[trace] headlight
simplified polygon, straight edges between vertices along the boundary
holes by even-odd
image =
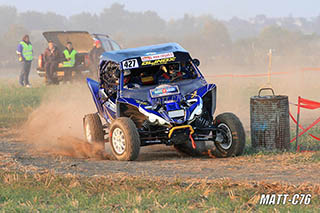
[[[196,98],[191,99],[187,100],[187,103],[191,105],[198,101]]]
[[[189,117],[189,121],[193,120],[195,117],[196,116],[198,116],[202,114],[203,103],[202,98],[199,97],[199,103],[197,107],[195,108],[191,114],[190,119]]]
[[[141,107],[139,107],[139,111],[146,116],[151,123],[155,123],[157,122],[161,125],[167,124],[171,124],[169,122],[162,118],[152,113],[150,113],[145,110]]]

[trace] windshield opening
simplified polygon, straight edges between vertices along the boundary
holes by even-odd
[[[126,70],[123,73],[124,76],[123,81],[123,85],[125,89],[134,89],[149,86],[159,85],[163,84],[174,83],[186,80],[193,79],[197,78],[199,74],[198,73],[190,60],[188,61],[183,61],[154,66],[146,67],[142,67],[134,69]]]

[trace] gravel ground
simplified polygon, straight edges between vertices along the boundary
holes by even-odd
[[[30,172],[38,172],[50,170],[64,174],[68,173],[88,176],[120,174],[137,176],[141,175],[155,177],[160,177],[169,178],[173,177],[203,179],[207,179],[211,180],[225,178],[229,178],[234,180],[255,181],[266,181],[271,182],[278,181],[296,184],[305,183],[320,183],[320,161],[310,160],[315,153],[307,153],[291,154],[293,153],[262,155],[244,156],[233,158],[218,159],[216,158],[194,158],[182,156],[171,147],[167,147],[164,145],[158,145],[147,147],[142,147],[138,160],[131,162],[123,162],[111,160],[106,153],[103,159],[94,157],[71,157],[64,154],[54,153],[48,151],[39,150],[33,145],[19,141],[13,136],[8,136],[4,137],[0,137],[0,169],[25,171]]]

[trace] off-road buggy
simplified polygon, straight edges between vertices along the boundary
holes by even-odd
[[[113,154],[117,160],[134,160],[138,157],[141,146],[157,144],[173,145],[179,152],[193,156],[211,154],[217,157],[237,156],[242,154],[245,146],[245,132],[239,119],[233,113],[224,113],[214,117],[216,106],[216,85],[207,83],[198,68],[200,62],[196,59],[192,59],[188,52],[176,43],[165,44],[107,52],[103,54],[100,64],[100,79],[98,83],[88,77],[87,82],[99,113],[85,115],[83,122],[86,140],[90,143],[101,143],[110,142]],[[106,121],[103,125],[100,118]]]

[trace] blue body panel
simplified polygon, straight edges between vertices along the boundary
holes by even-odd
[[[143,56],[146,56],[154,53],[159,54],[171,52],[181,52],[189,54],[188,53],[188,52],[178,44],[176,43],[167,43],[165,44],[154,45],[135,48],[124,49],[116,51],[109,51],[102,54],[101,59],[102,60],[109,60],[120,63],[121,62],[128,59],[135,58]]]
[[[199,97],[201,98],[216,87],[215,84],[208,84],[200,88],[196,88],[193,92],[184,97],[181,94],[169,96],[163,96],[162,102],[150,97],[148,101],[135,99],[124,97],[120,97],[116,100],[112,101],[108,101],[102,104],[99,97],[99,84],[93,80],[87,79],[89,87],[91,92],[98,111],[101,116],[105,118],[105,120],[109,123],[119,115],[116,110],[117,108],[116,106],[121,103],[128,104],[138,108],[142,108],[146,111],[154,114],[161,117],[167,121],[171,123],[181,124],[187,121],[190,117],[192,113],[195,109],[200,103]],[[173,119],[168,116],[168,111],[174,111],[182,109],[179,104],[183,98],[187,100],[192,99],[197,99],[198,101],[193,104],[189,107],[185,109],[185,114],[184,119]],[[146,109],[147,106],[152,106],[158,102],[165,105],[167,110],[160,113],[151,109]]]
[[[116,116],[116,110],[115,108],[110,106],[110,101],[108,101],[104,103],[101,102],[101,99],[99,95],[99,91],[100,87],[98,82],[93,80],[89,78],[87,78],[87,84],[90,90],[96,106],[98,112],[109,124]]]
[[[99,100],[99,87],[100,87],[98,82],[93,80],[89,78],[87,78],[87,84],[90,90],[96,106],[98,111],[101,115],[102,111],[102,109],[101,104]]]
[[[202,99],[208,92],[213,91],[213,103],[211,113],[213,114],[215,110],[215,101],[216,84],[208,84],[197,67],[195,65],[195,68],[198,73],[198,77],[194,79],[181,81],[176,83],[170,83],[166,85],[158,85],[131,90],[123,88],[124,75],[122,71],[119,80],[119,85],[117,91],[117,98],[114,100],[109,99],[101,103],[101,99],[99,92],[100,86],[98,82],[88,78],[87,82],[91,92],[99,114],[110,124],[112,120],[120,116],[119,107],[122,103],[131,105],[143,112],[152,114],[162,118],[167,122],[173,125],[177,125],[182,124],[192,119],[195,111],[197,107],[203,104]],[[144,47],[107,52],[102,55],[101,60],[110,60],[119,63],[127,59],[145,56],[149,54],[158,54],[172,52],[181,52],[191,58],[188,52],[179,45],[175,43],[167,43],[169,44],[156,45]],[[160,110],[156,111],[157,104],[161,104],[167,110]],[[172,116],[175,112],[180,115],[181,110],[184,110],[184,116]],[[187,101],[190,101],[187,107],[180,104]],[[171,118],[169,115],[171,112]]]

